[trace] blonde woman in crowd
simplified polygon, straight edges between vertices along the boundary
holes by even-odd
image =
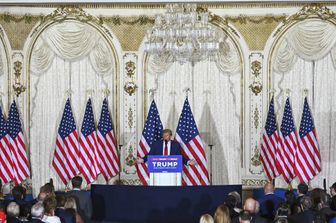
[[[215,212],[214,217],[215,223],[231,223],[230,215],[229,210],[229,209],[226,205],[222,204],[223,205],[218,206]]]
[[[203,214],[200,219],[200,223],[214,223],[214,220],[212,216],[208,214]]]
[[[56,201],[55,197],[47,197],[44,201],[43,203],[45,212],[42,221],[46,222],[47,223],[61,223],[60,218],[56,216],[55,217]]]
[[[76,219],[76,223],[84,223],[84,221],[80,214],[79,215],[78,211],[75,198],[71,196],[70,196],[66,198],[66,201],[64,207],[66,210],[67,211],[72,214],[75,218]]]

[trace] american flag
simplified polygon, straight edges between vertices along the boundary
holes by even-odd
[[[15,100],[14,99],[11,105],[8,119],[7,124],[7,129],[9,136],[9,147],[11,151],[12,155],[14,174],[14,180],[16,184],[18,184],[25,180],[30,174],[29,166],[26,151],[26,146],[24,141],[24,137],[21,125],[19,114]]]
[[[279,173],[283,176],[284,180],[289,184],[295,176],[295,170],[294,172],[295,164],[295,155],[297,148],[297,144],[296,131],[293,118],[292,111],[290,104],[289,98],[287,98],[284,110],[284,112],[280,132],[280,137],[279,144],[276,156],[276,162]]]
[[[182,153],[185,158],[190,159],[194,159],[198,164],[194,166],[183,166],[183,177],[182,181],[183,185],[209,185],[208,171],[206,158],[205,151],[202,140],[200,137],[189,103],[187,98],[186,98],[178,124],[176,132],[176,139],[179,143],[182,149]]]
[[[163,128],[158,111],[155,101],[153,100],[150,107],[142,134],[142,136],[137,149],[137,157],[141,157],[142,158],[149,153],[151,144],[156,141],[161,139],[162,138],[162,134]],[[149,176],[146,164],[142,163],[143,164],[138,164],[136,165],[138,176],[143,185],[148,185],[149,181]]]
[[[78,135],[76,131],[76,126],[72,111],[71,105],[70,103],[70,99],[67,99],[65,106],[60,124],[58,130],[56,141],[56,146],[52,163],[52,165],[60,178],[66,186],[69,180],[70,180],[79,173],[79,167],[77,158],[79,154],[78,145]]]
[[[94,117],[93,112],[91,99],[88,99],[86,106],[84,117],[81,130],[80,139],[79,151],[80,163],[80,171],[85,178],[88,184],[89,184],[96,180],[98,174],[100,174],[100,169],[98,165],[97,143],[97,139],[94,121]]]
[[[260,157],[264,167],[264,169],[270,181],[274,178],[278,176],[279,174],[276,167],[276,151],[278,146],[279,140],[279,138],[277,126],[275,113],[274,108],[274,98],[272,97],[269,107],[268,113],[265,126],[264,131],[261,142],[261,148]]]
[[[0,178],[4,184],[6,184],[11,181],[14,177],[14,172],[13,168],[12,155],[10,150],[8,146],[9,145],[9,141],[7,131],[5,119],[3,115],[1,105],[0,108]]]
[[[103,102],[100,119],[98,125],[97,133],[98,151],[100,167],[100,170],[106,181],[108,181],[111,177],[115,176],[119,173],[120,165],[117,150],[117,145],[116,140],[114,135],[112,121],[109,112],[107,99],[105,98]]]
[[[305,98],[299,133],[298,144],[298,148],[295,159],[296,160],[295,171],[297,175],[301,182],[307,182],[317,175],[321,170],[321,162],[317,139],[314,125],[310,109],[308,103],[307,98]]]

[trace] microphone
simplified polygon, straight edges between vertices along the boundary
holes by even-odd
[[[169,144],[168,143],[168,141],[167,140],[163,140],[165,141],[165,145]]]

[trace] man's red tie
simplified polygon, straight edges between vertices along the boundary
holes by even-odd
[[[165,141],[164,155],[167,156],[168,156],[168,148],[167,144],[169,144]]]

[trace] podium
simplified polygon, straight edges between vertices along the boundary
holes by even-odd
[[[150,181],[149,185],[152,186],[181,186],[182,184],[182,173],[183,163],[182,156],[180,155],[163,156],[159,155],[154,155],[152,156],[148,156],[148,171],[150,175]]]

